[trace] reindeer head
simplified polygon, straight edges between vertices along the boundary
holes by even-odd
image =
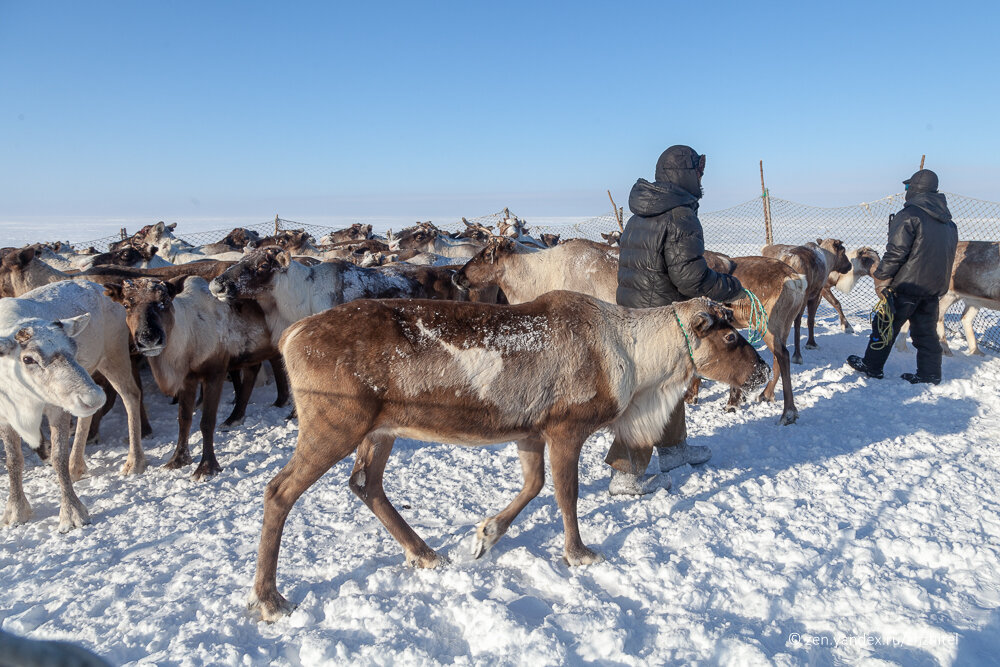
[[[749,393],[763,386],[770,378],[770,369],[757,352],[736,329],[732,309],[702,297],[674,305],[677,315],[684,326],[697,374],[704,378],[720,381]]]
[[[134,280],[126,280],[119,284],[112,283],[105,286],[105,293],[114,300],[122,304],[126,311],[126,321],[132,334],[136,350],[141,354],[151,357],[159,355],[166,345],[168,332],[173,324],[173,298],[182,290],[186,277],[182,276],[166,282],[150,278],[142,278]]]
[[[0,297],[15,297],[28,291],[34,286],[51,282],[47,275],[52,273],[52,269],[35,260],[37,255],[38,247],[33,245],[10,251],[0,261]]]
[[[833,266],[829,267],[830,271],[834,271],[840,273],[849,273],[852,269],[851,262],[842,241],[838,239],[817,239],[816,243],[822,248],[834,255],[835,259]]]
[[[18,390],[26,392],[42,402],[61,407],[75,416],[84,417],[92,415],[104,405],[106,397],[103,391],[76,360],[77,345],[74,339],[85,330],[90,320],[90,314],[85,314],[73,318],[51,321],[28,319],[17,322],[10,335],[0,335],[0,366],[5,383],[13,383]],[[32,434],[20,434],[37,445],[38,431]]]
[[[229,301],[242,298],[255,299],[270,292],[275,277],[287,271],[292,260],[289,252],[278,246],[271,245],[258,248],[248,252],[235,264],[211,281],[209,288],[212,294],[222,301]]]
[[[511,239],[499,236],[494,236],[489,239],[483,249],[473,257],[459,270],[454,274],[452,280],[455,286],[463,292],[473,287],[482,287],[488,284],[496,284],[503,272],[502,259],[507,256],[516,253],[517,243]]]
[[[608,244],[612,246],[620,244],[621,231],[615,230],[611,232],[606,234],[601,232],[601,235],[605,240]]]

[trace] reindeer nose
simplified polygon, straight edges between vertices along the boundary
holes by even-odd
[[[211,281],[210,286],[209,284],[210,291],[216,298],[221,299],[231,298],[235,296],[235,286],[233,282],[228,280],[222,280],[219,276]]]

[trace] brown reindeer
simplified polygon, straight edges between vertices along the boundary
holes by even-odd
[[[806,280],[783,262],[774,259],[754,256],[733,258],[716,253],[711,253],[710,267],[720,272],[728,265],[730,273],[739,280],[742,285],[756,295],[767,313],[767,329],[762,339],[773,355],[773,372],[770,381],[758,397],[759,401],[771,402],[775,400],[775,390],[778,379],[782,381],[783,407],[779,423],[783,425],[794,423],[799,415],[793,397],[788,349],[786,343],[793,322],[799,315],[805,300]],[[735,325],[742,328],[750,325],[751,301],[744,299],[731,304]],[[725,411],[735,411],[744,396],[741,391],[733,388]],[[695,378],[684,400],[692,404],[697,403],[700,380]],[[705,252],[707,261],[710,253]]]
[[[280,340],[299,412],[300,428],[293,458],[267,486],[255,584],[248,603],[270,622],[291,610],[275,585],[281,535],[288,512],[304,491],[341,459],[358,450],[348,485],[403,547],[407,564],[435,568],[440,559],[391,506],[382,486],[384,469],[396,437],[471,445],[517,441],[524,479],[523,489],[504,510],[478,524],[475,554],[479,558],[497,542],[520,512],[540,491],[544,482],[544,448],[548,446],[556,498],[563,517],[565,536],[564,561],[572,567],[597,562],[602,558],[582,543],[577,517],[578,461],[585,439],[605,425],[637,445],[652,446],[694,373],[752,390],[765,382],[769,371],[756,352],[732,327],[730,311],[703,298],[651,310],[626,309],[582,294],[558,291],[517,307],[418,300],[356,301],[292,324]]]
[[[188,443],[196,394],[199,384],[202,389],[202,414],[200,426],[203,438],[202,458],[193,476],[198,480],[222,471],[213,450],[217,410],[227,370],[256,366],[276,355],[263,314],[257,304],[245,302],[223,303],[211,296],[206,280],[195,277],[164,282],[152,279],[126,280],[120,285],[109,285],[105,288],[108,295],[125,306],[128,325],[138,352],[147,357],[155,380],[161,391],[169,396],[177,396],[179,432],[175,451],[166,468],[179,468],[191,462]]]
[[[240,251],[249,246],[251,248],[256,247],[260,241],[260,235],[256,232],[242,227],[238,227],[229,232],[223,239],[216,243],[204,245],[200,250],[207,256],[229,252]]]
[[[363,225],[360,223],[354,223],[350,227],[334,231],[322,237],[319,241],[319,245],[337,244],[347,242],[354,242],[372,239],[372,224]]]
[[[766,246],[762,249],[762,256],[778,259],[790,265],[796,272],[805,276],[808,282],[804,310],[808,312],[808,339],[805,345],[805,349],[815,349],[819,347],[814,338],[815,316],[830,272],[849,273],[853,268],[841,241],[836,239],[817,239],[816,243],[809,243],[799,246],[779,244]],[[802,364],[800,344],[801,314],[795,321],[795,342],[792,363]]]

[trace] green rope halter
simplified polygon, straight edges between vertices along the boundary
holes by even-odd
[[[676,308],[672,308],[676,321],[685,339],[688,353],[694,367],[697,371],[697,366],[695,362],[689,337],[677,313]]]
[[[758,297],[745,287],[744,290],[750,301],[748,324],[748,342],[752,345],[756,345],[760,343],[768,329],[768,316],[766,311]]]

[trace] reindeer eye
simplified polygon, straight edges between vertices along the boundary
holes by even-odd
[[[33,365],[37,363],[37,362],[33,357],[29,356],[25,356],[21,359],[25,365]]]
[[[731,345],[736,343],[738,339],[738,335],[734,332],[730,332],[725,335],[724,340],[727,344]]]

